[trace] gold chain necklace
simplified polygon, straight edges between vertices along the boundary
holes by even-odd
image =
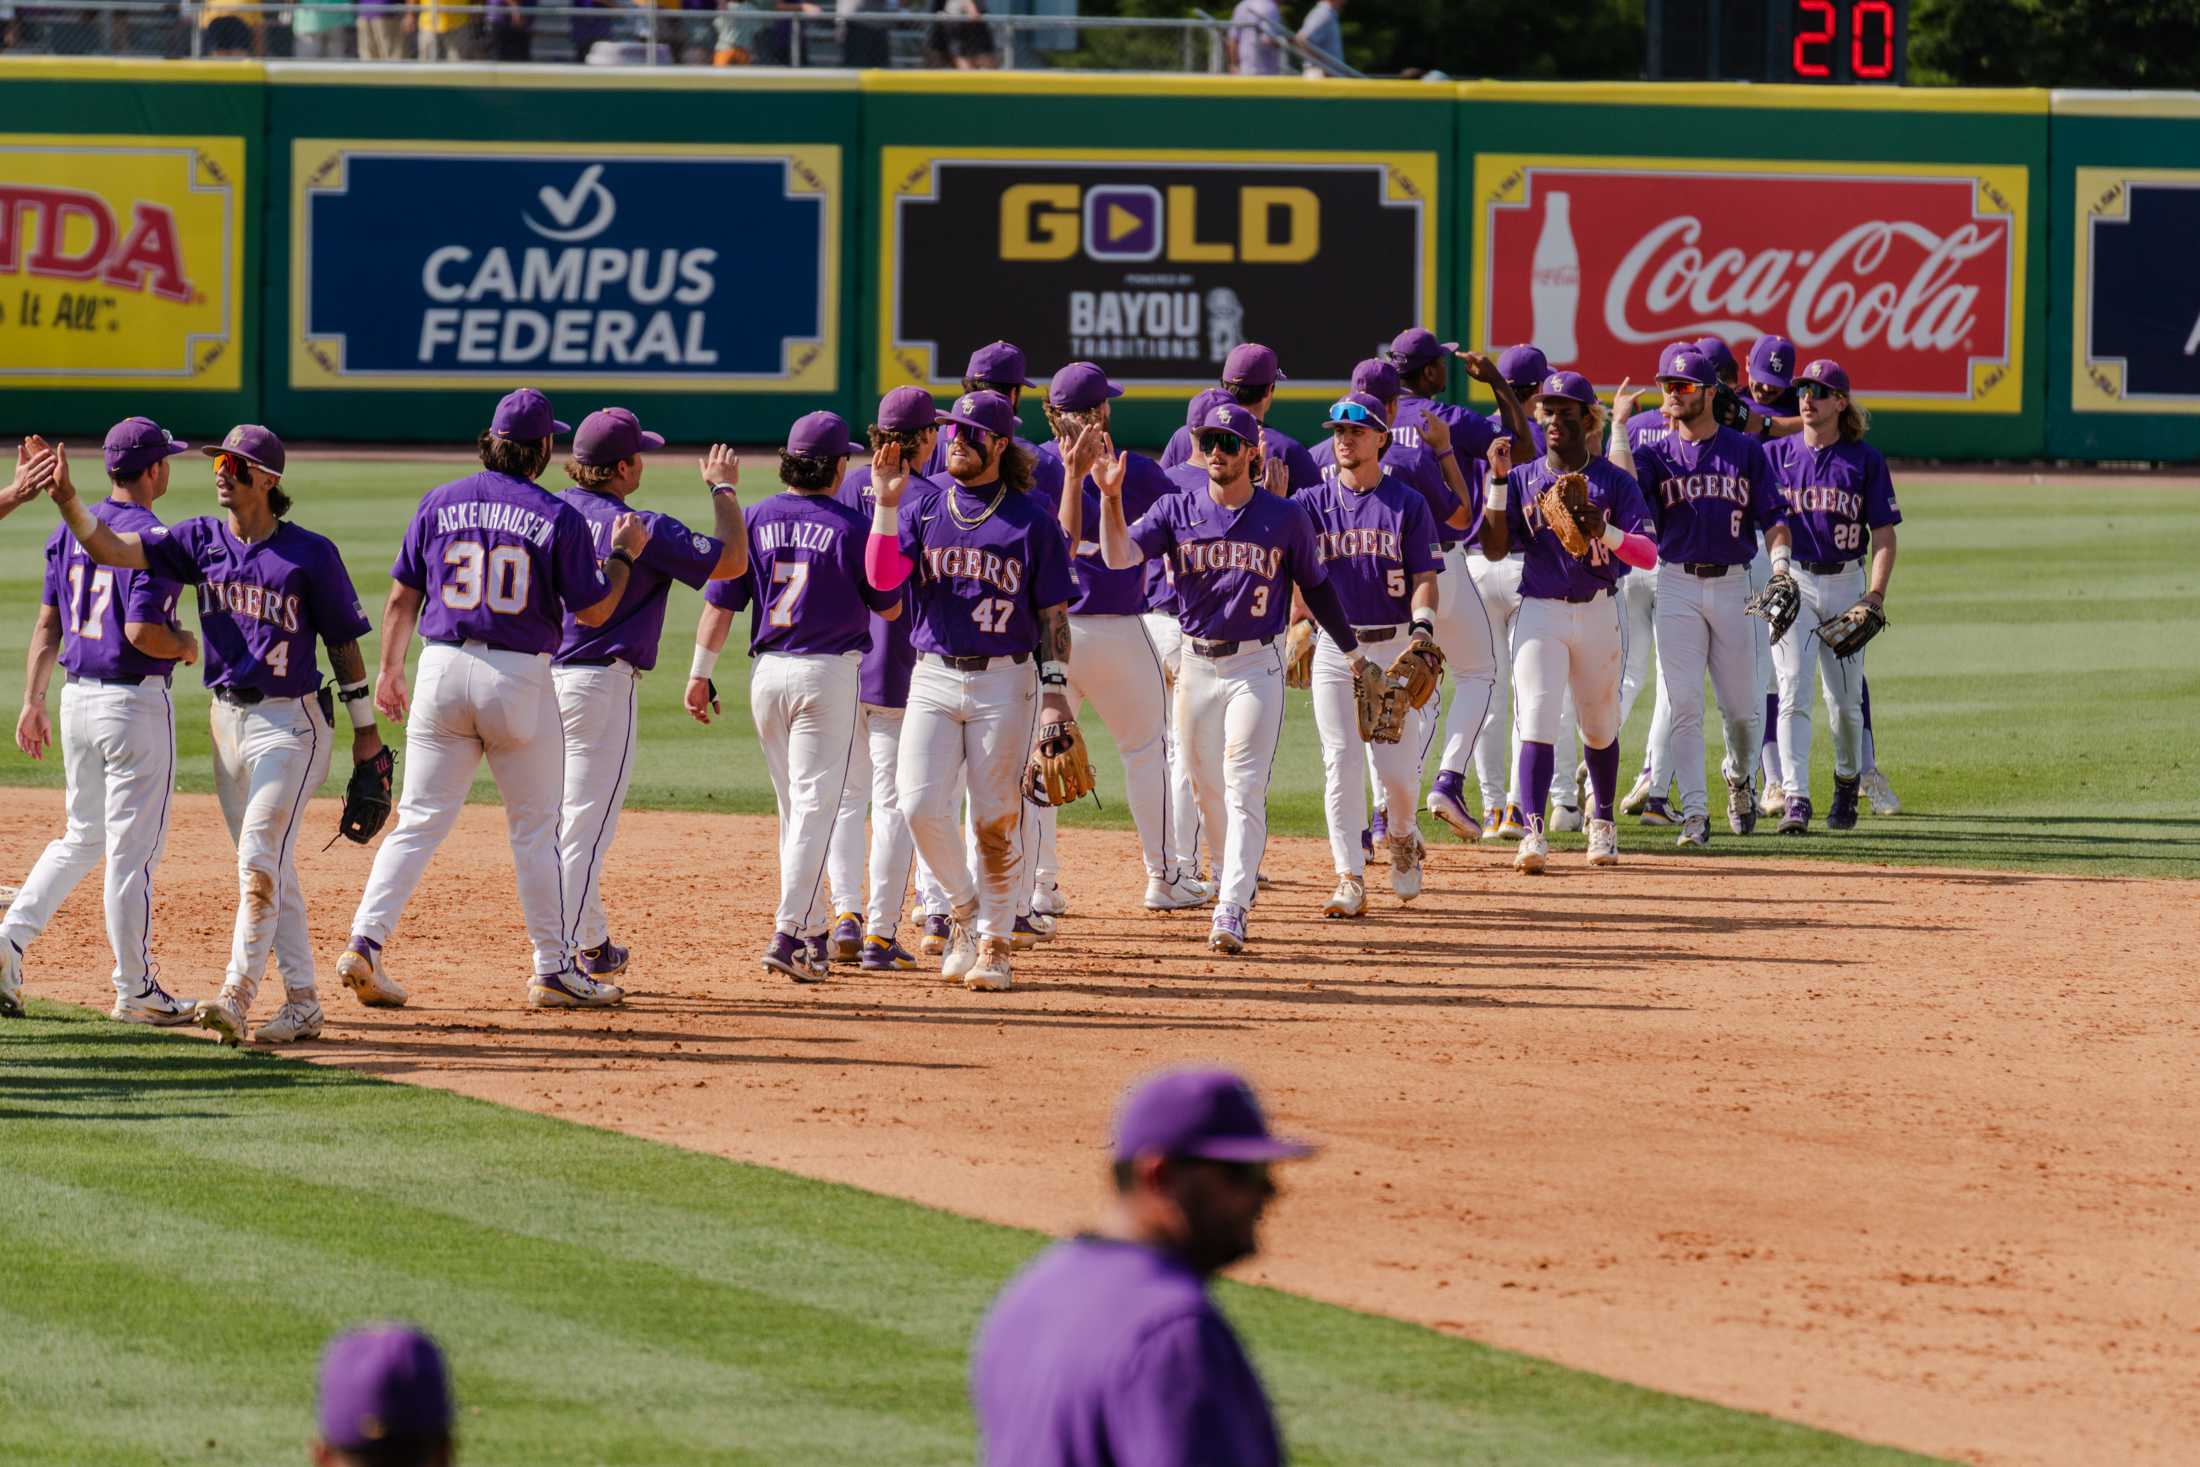
[[[967,517],[959,507],[956,496],[961,485],[951,486],[948,498],[948,506],[951,517],[958,526],[967,529],[978,528],[991,518],[1005,500],[1008,487],[1003,480],[998,490],[984,510],[973,518]]]

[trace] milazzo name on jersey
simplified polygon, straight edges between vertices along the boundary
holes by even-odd
[[[1863,496],[1857,492],[1830,486],[1783,487],[1781,492],[1796,513],[1824,512],[1849,520],[1860,520],[1864,512]]]
[[[1402,561],[1401,538],[1396,530],[1370,527],[1318,532],[1316,538],[1317,558],[1327,561],[1356,556],[1366,556],[1381,560]]]
[[[837,527],[810,521],[777,520],[769,522],[757,530],[757,548],[764,551],[795,549],[831,554],[839,534]]]
[[[1282,548],[1231,540],[1195,540],[1180,542],[1175,548],[1175,562],[1178,575],[1204,572],[1243,571],[1271,580],[1279,574],[1284,553]]]
[[[924,550],[924,562],[929,578],[936,582],[954,579],[975,579],[992,585],[1011,595],[1019,594],[1026,570],[1021,560],[976,546],[948,546]]]
[[[201,616],[219,611],[232,616],[264,621],[293,634],[300,629],[300,597],[282,594],[256,583],[222,582],[208,581],[199,586]]]
[[[436,513],[436,534],[441,535],[467,530],[488,530],[516,535],[538,546],[546,546],[553,535],[553,522],[534,510],[498,501],[466,501],[439,507]]]
[[[1727,474],[1690,474],[1665,478],[1659,486],[1664,505],[1669,506],[1706,499],[1725,501],[1747,506],[1751,501],[1749,487],[1739,476]]]

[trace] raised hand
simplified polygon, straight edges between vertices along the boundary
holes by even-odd
[[[880,508],[897,509],[906,488],[911,468],[904,462],[905,448],[899,443],[887,441],[874,451],[872,458],[872,487],[876,503]]]
[[[1072,486],[1080,484],[1095,468],[1112,449],[1108,434],[1098,423],[1088,423],[1076,432],[1074,438],[1065,442],[1065,482]]]
[[[1512,442],[1510,438],[1501,436],[1493,440],[1487,456],[1490,471],[1493,477],[1502,478],[1508,476],[1512,468]]]
[[[629,556],[638,556],[646,546],[650,537],[649,524],[640,515],[630,512],[618,514],[614,521],[611,538],[614,548],[625,551]]]
[[[1432,411],[1423,414],[1418,430],[1424,444],[1432,454],[1440,455],[1453,446],[1450,424],[1439,414]]]
[[[1630,389],[1631,378],[1624,378],[1610,405],[1615,424],[1623,424],[1635,414],[1638,401],[1646,389]]]
[[[1127,475],[1128,453],[1124,452],[1109,458],[1102,458],[1090,471],[1099,494],[1107,498],[1116,498],[1121,495]]]
[[[714,487],[719,484],[738,485],[739,471],[739,458],[736,452],[726,444],[714,443],[703,457],[698,460],[699,472],[706,487]]]
[[[1473,379],[1492,386],[1497,385],[1501,379],[1498,369],[1493,359],[1480,352],[1463,350],[1454,353],[1464,365],[1468,375]]]

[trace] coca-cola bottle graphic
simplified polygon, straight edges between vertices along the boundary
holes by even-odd
[[[1542,228],[1533,254],[1530,292],[1533,318],[1533,340],[1554,366],[1569,363],[1579,355],[1575,326],[1580,294],[1579,258],[1570,222],[1570,195],[1562,190],[1546,193]]]

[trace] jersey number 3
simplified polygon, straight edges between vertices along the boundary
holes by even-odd
[[[486,603],[492,613],[509,614],[523,612],[528,606],[531,570],[525,547],[504,544],[489,549],[473,541],[457,541],[447,546],[444,559],[450,574],[440,590],[444,606],[455,611],[472,610]]]

